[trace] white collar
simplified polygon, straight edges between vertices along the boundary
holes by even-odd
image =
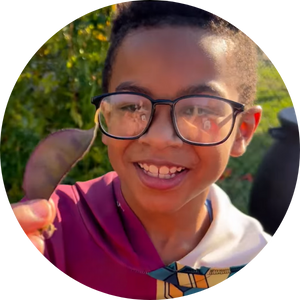
[[[210,226],[206,234],[195,249],[194,249],[177,263],[195,268],[199,268],[203,266],[207,267],[224,268],[244,265],[250,262],[262,249],[267,243],[270,236],[263,231],[262,227],[258,221],[244,214],[234,207],[227,195],[221,188],[214,184],[210,189],[208,197],[212,204],[213,221]]]

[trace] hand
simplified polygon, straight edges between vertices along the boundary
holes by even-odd
[[[39,251],[43,254],[45,249],[44,238],[41,232],[44,228],[46,228],[52,224],[56,215],[55,203],[51,200],[37,199],[39,200],[32,200],[30,201],[17,203],[12,205],[13,211],[18,221],[26,234],[31,241]]]

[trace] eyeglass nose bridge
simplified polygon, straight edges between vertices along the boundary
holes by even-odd
[[[156,111],[156,106],[161,105],[166,105],[170,106],[170,114],[172,125],[175,131],[177,136],[181,139],[181,137],[177,129],[177,127],[175,123],[174,112],[174,106],[177,101],[173,101],[168,99],[154,99],[156,100],[151,99],[152,105],[152,111],[150,120],[148,125],[144,133],[144,134],[148,132],[153,122],[153,118]]]
[[[172,107],[172,109],[174,105],[174,101],[167,99],[155,99],[157,100],[152,100],[153,108],[154,108],[158,105],[168,105]]]
[[[171,114],[171,118],[173,122],[174,123],[174,118],[173,114],[174,106],[177,101],[173,101],[168,99],[158,99],[150,101],[152,102],[152,108],[153,106],[152,112],[152,116],[154,115],[156,108],[156,106],[161,105],[167,105],[171,107],[170,114]],[[172,125],[176,126],[175,125],[175,124]]]
[[[174,128],[175,127],[176,127],[174,123],[174,118],[173,114],[174,106],[177,101],[173,101],[168,99],[158,99],[154,100],[151,100],[152,104],[152,115],[151,120],[154,115],[156,110],[156,106],[161,105],[167,105],[171,107],[170,113]],[[152,123],[152,119],[151,122],[149,123]],[[149,125],[150,127],[150,124]]]

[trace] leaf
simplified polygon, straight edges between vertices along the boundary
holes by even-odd
[[[223,180],[230,177],[232,173],[232,169],[231,168],[227,168],[222,175],[219,180]]]
[[[253,178],[252,174],[248,173],[241,177],[241,180],[245,180],[249,182],[253,182]]]
[[[111,7],[106,7],[83,16],[73,22],[74,29],[71,35],[69,24],[50,38],[32,57],[20,75],[10,97],[4,116],[1,137],[1,166],[5,187],[11,202],[19,201],[23,197],[22,182],[26,163],[39,140],[60,129],[76,127],[83,128],[91,128],[94,111],[94,107],[90,102],[90,97],[101,93],[102,72],[108,46],[107,41],[101,41],[92,35],[91,31],[97,31],[103,35],[101,39],[106,40],[111,26],[106,22],[110,20]],[[71,177],[73,183],[79,180],[83,180],[91,176],[99,176],[111,169],[104,146],[99,139],[96,144],[101,154],[101,162],[97,158],[97,163],[89,156],[71,171]],[[92,24],[89,34],[84,30]]]
[[[28,199],[49,199],[54,190],[64,177],[79,160],[87,153],[93,142],[96,136],[97,126],[89,130],[67,129],[61,130],[50,135],[40,143],[32,154],[27,164],[24,177],[23,188]]]
[[[72,119],[74,120],[75,124],[79,126],[79,128],[82,128],[83,124],[83,121],[81,115],[77,112],[76,107],[74,104],[71,107],[71,111],[70,111]]]

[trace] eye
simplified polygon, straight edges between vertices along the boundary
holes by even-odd
[[[138,105],[136,104],[130,104],[132,105],[128,105],[121,107],[121,110],[132,112],[136,112],[138,110],[142,108]]]
[[[131,113],[133,113],[141,110],[142,108],[143,107],[137,104],[125,104],[123,105],[119,108],[119,109],[123,111],[133,112]]]
[[[184,110],[184,114],[191,116],[194,115],[198,116],[209,115],[214,115],[214,112],[208,109],[209,108],[204,108],[195,106],[191,106]]]

